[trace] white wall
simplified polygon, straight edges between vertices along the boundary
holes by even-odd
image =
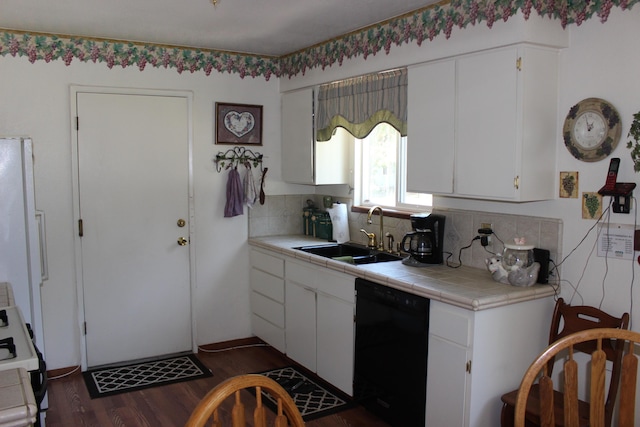
[[[618,181],[639,183],[639,176],[634,173],[626,141],[633,114],[640,111],[640,57],[636,44],[640,37],[640,7],[625,12],[615,7],[604,25],[596,17],[580,26],[571,25],[562,33],[559,23],[531,15],[534,25],[543,28],[549,41],[564,39],[568,47],[560,49],[560,59],[557,137],[557,171],[579,171],[580,191],[595,192],[603,185],[610,158],[594,163],[580,162],[571,156],[564,146],[561,135],[562,125],[569,108],[580,100],[591,97],[599,97],[607,100],[615,106],[622,118],[622,138],[612,156],[622,158]],[[367,59],[359,58],[339,67],[335,66],[324,71],[310,70],[303,76],[281,82],[283,91],[356,75],[424,61],[465,52],[472,48],[510,42],[510,37],[518,35],[517,18],[512,18],[508,23],[499,22],[489,31],[483,24],[463,30],[454,29],[450,41],[441,36],[421,47],[414,45],[393,47],[390,54],[379,53]],[[590,253],[596,239],[593,231],[582,245],[562,265],[563,295],[568,300],[574,295],[571,285],[578,287],[578,294],[572,303],[599,306],[612,313],[631,312],[632,320],[640,314],[640,304],[634,304],[640,292],[632,283],[632,268],[638,273],[638,263],[597,257]],[[566,256],[577,245],[595,221],[581,219],[581,199],[558,199],[542,202],[518,204],[436,197],[434,201],[435,206],[481,211],[558,218],[564,222],[562,250]],[[611,224],[634,224],[636,213],[636,208],[630,214],[611,214]],[[640,330],[640,320],[632,324],[634,330]],[[503,40],[495,39],[500,33],[505,35]]]
[[[256,150],[265,154],[265,166],[269,167],[267,191],[291,191],[286,184],[277,184],[280,174],[280,106],[277,80],[266,82],[263,78],[241,79],[236,75],[214,73],[208,77],[203,73],[178,73],[174,70],[146,68],[142,73],[135,67],[109,69],[103,64],[73,62],[68,68],[62,61],[29,63],[26,58],[3,56],[0,61],[0,136],[28,135],[33,137],[35,148],[36,200],[37,208],[46,211],[49,277],[42,290],[46,354],[49,369],[80,365],[80,309],[77,299],[74,254],[75,231],[72,213],[72,188],[70,111],[70,85],[84,85],[185,90],[193,92],[193,138],[195,208],[196,282],[196,299],[197,343],[202,344],[250,336],[247,246],[248,215],[223,219],[227,173],[217,173],[212,160],[217,152],[230,147],[214,145],[212,116],[215,102],[220,101],[263,105],[263,146]]]

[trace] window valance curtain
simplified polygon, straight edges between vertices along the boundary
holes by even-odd
[[[365,75],[319,86],[316,123],[317,127],[316,137],[317,141],[328,141],[337,127],[343,127],[357,138],[365,138],[377,124],[383,122],[388,123],[398,130],[402,136],[407,136],[407,70],[403,68],[381,73]]]

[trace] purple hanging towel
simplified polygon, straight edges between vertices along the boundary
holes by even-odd
[[[231,217],[239,215],[243,215],[243,208],[244,194],[243,187],[240,176],[236,168],[234,168],[229,171],[226,193],[227,198],[224,213],[224,217]]]

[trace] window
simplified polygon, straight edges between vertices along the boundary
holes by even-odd
[[[355,144],[354,184],[355,192],[354,204],[365,206],[380,205],[386,207],[417,209],[432,206],[432,196],[428,194],[406,192],[406,151],[407,137],[402,137],[396,129],[387,123],[380,123],[363,139],[354,138]]]
[[[406,192],[407,94],[407,69],[397,69],[374,74],[366,75],[321,85],[318,92],[316,121],[317,129],[316,136],[318,141],[353,140],[355,145],[354,178],[354,204],[367,206],[380,205],[387,207],[421,208],[431,205],[431,195],[411,193]]]

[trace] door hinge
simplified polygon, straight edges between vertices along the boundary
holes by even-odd
[[[79,218],[78,223],[79,237],[83,237],[83,220]]]
[[[467,360],[466,367],[466,372],[470,374],[471,374],[471,369],[472,363],[470,359],[468,362]]]
[[[79,130],[79,117],[77,116],[75,117],[76,125],[76,130]]]
[[[519,182],[520,180],[519,176],[516,176],[514,179],[514,185],[515,189],[519,189],[519,184],[520,186]]]
[[[84,323],[83,321],[83,325],[84,335],[88,334],[87,333],[87,325],[86,320]]]
[[[518,57],[516,61],[516,67],[518,71],[522,71],[522,57]]]

